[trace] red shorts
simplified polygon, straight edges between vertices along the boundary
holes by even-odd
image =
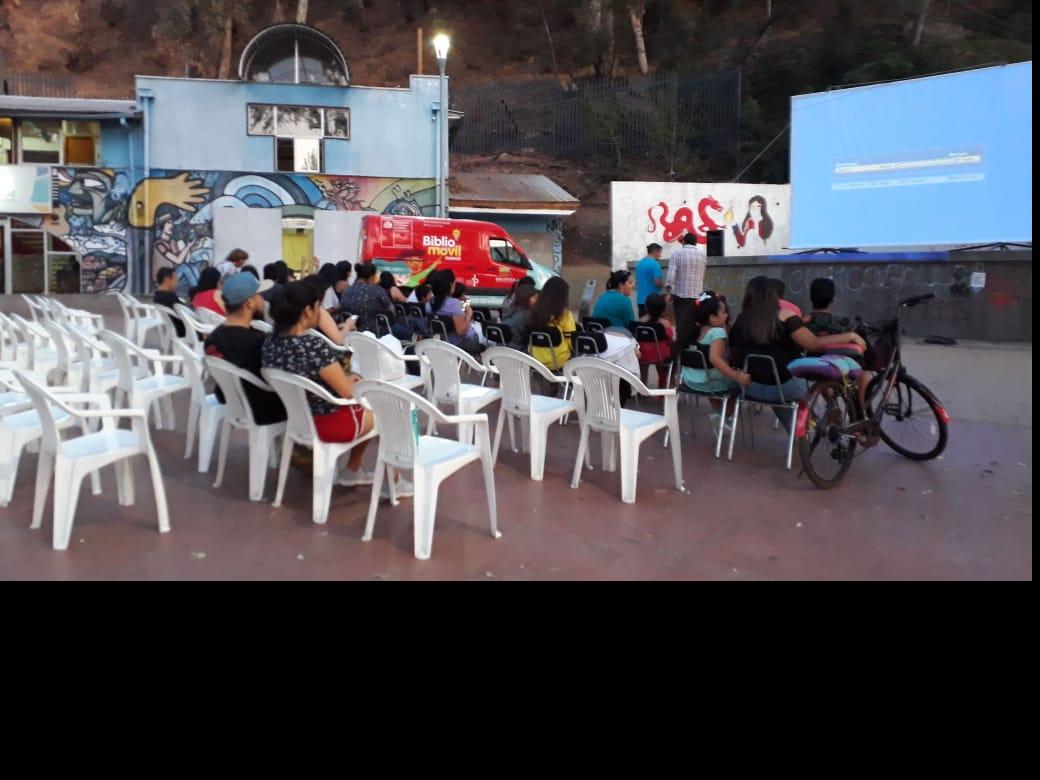
[[[350,405],[338,409],[332,413],[326,415],[314,416],[314,421],[318,438],[324,442],[335,443],[349,443],[361,435],[363,425],[364,407],[357,405]]]

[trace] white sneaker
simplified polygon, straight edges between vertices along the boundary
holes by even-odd
[[[336,485],[344,487],[364,486],[373,484],[374,480],[374,472],[361,469],[354,471],[347,469],[342,472],[336,481]]]
[[[414,487],[412,483],[400,477],[395,484],[395,490],[394,491],[396,499],[414,497]],[[381,498],[385,500],[390,500],[389,486],[389,482],[384,480],[381,491]]]

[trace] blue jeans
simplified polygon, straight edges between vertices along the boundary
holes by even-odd
[[[779,387],[774,384],[762,384],[754,382],[747,385],[746,398],[766,402],[779,403],[781,399],[780,391],[782,391],[784,403],[800,400],[808,394],[809,389],[807,381],[801,378],[793,377]],[[789,433],[794,414],[786,414],[780,409],[774,407],[773,410],[780,422]]]

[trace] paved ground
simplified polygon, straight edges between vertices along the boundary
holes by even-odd
[[[0,578],[11,579],[660,579],[1032,579],[1032,428],[975,421],[970,410],[955,408],[950,447],[942,460],[918,465],[880,447],[863,454],[840,489],[818,492],[803,476],[783,470],[782,440],[765,417],[758,419],[756,449],[738,447],[733,462],[717,461],[710,454],[703,408],[682,408],[685,494],[670,484],[670,458],[659,437],[644,445],[637,505],[620,503],[618,475],[593,470],[577,491],[568,486],[576,448],[576,426],[553,428],[544,483],[530,482],[525,457],[504,451],[496,472],[502,540],[490,539],[479,471],[471,466],[442,487],[432,560],[420,563],[412,557],[411,502],[381,509],[373,542],[361,542],[368,489],[335,489],[329,525],[320,528],[309,522],[309,484],[298,476],[291,480],[283,509],[247,501],[245,438],[233,439],[224,487],[212,489],[212,474],[200,475],[183,458],[183,433],[158,432],[155,437],[167,483],[173,532],[157,533],[147,470],[138,465],[138,505],[126,508],[116,505],[113,474],[104,473],[104,496],[82,495],[69,551],[51,551],[49,517],[42,531],[29,531],[35,456],[24,459],[14,502],[0,511]],[[178,407],[178,422],[185,421],[183,401]],[[270,473],[268,496],[273,492],[275,472]],[[698,437],[689,434],[696,420]]]

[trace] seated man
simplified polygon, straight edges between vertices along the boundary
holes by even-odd
[[[177,279],[174,270],[168,267],[163,267],[156,273],[156,291],[153,296],[153,302],[157,305],[164,306],[172,310],[177,303],[185,303],[176,295]],[[178,339],[185,336],[185,325],[178,316],[174,315],[172,320]]]
[[[236,366],[252,372],[259,378],[262,364],[261,352],[266,336],[251,327],[252,320],[263,318],[264,301],[260,294],[272,285],[268,279],[262,284],[251,273],[236,273],[227,279],[223,288],[223,298],[228,312],[226,321],[211,332],[205,341],[205,354],[223,359]],[[243,383],[244,391],[257,424],[263,425],[281,422],[287,419],[285,408],[276,393],[262,390],[249,383]],[[225,402],[219,386],[216,391],[219,401]]]

